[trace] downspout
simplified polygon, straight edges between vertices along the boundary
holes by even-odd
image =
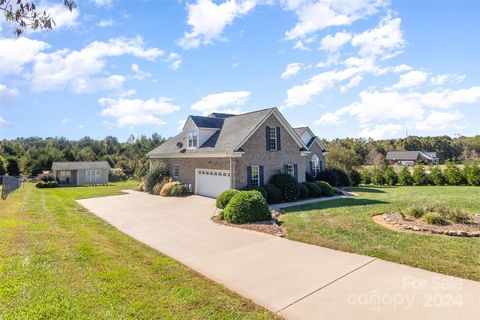
[[[230,179],[230,188],[233,189],[235,189],[232,186],[233,179],[232,164],[232,158],[230,155],[229,159],[229,163]]]

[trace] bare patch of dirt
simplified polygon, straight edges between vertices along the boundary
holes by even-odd
[[[451,236],[468,237],[480,237],[480,214],[472,215],[472,223],[465,224],[450,222],[446,225],[433,225],[427,223],[421,219],[411,219],[405,218],[400,212],[390,212],[388,213],[380,214],[372,217],[375,222],[391,230],[403,232],[410,232],[436,234]]]

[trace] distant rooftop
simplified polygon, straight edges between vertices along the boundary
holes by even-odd
[[[98,161],[82,162],[78,161],[80,162],[53,162],[52,165],[52,170],[56,171],[61,170],[82,170],[103,169],[112,169],[107,161]]]

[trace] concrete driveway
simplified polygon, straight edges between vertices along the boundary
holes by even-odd
[[[480,283],[447,276],[356,254],[351,254],[288,240],[256,232],[218,225],[209,220],[215,209],[214,200],[198,196],[183,198],[166,198],[130,191],[125,195],[79,200],[80,204],[123,232],[152,247],[263,306],[289,319],[478,319],[478,307],[480,303]]]

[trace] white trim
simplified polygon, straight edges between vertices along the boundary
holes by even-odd
[[[238,146],[233,149],[237,150],[243,146],[250,138],[266,121],[272,114],[276,116],[277,120],[281,123],[286,130],[297,143],[301,148],[306,148],[304,149],[308,150],[308,148],[286,120],[277,108],[273,108],[264,118],[249,134]]]
[[[235,152],[213,153],[187,153],[189,152],[182,153],[176,152],[178,153],[169,153],[154,155],[149,155],[150,160],[151,159],[173,158],[216,158],[231,157],[235,158],[243,156],[244,152]]]
[[[312,151],[301,151],[301,156],[308,156],[311,152]]]

